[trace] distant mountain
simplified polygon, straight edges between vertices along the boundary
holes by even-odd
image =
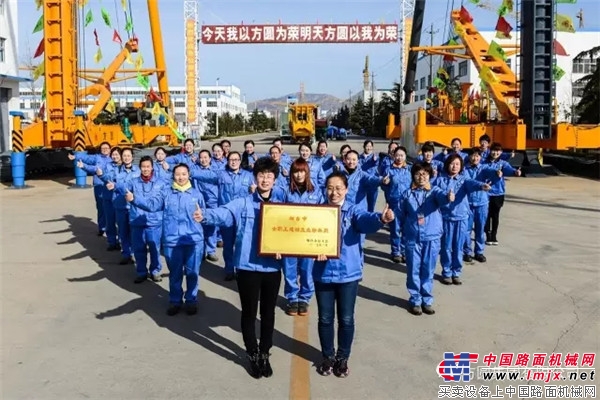
[[[304,96],[303,102],[317,104],[322,111],[334,112],[340,108],[346,99],[340,99],[332,95],[327,94],[309,93],[305,93]],[[254,101],[248,103],[248,107],[249,113],[255,109],[266,110],[272,113],[278,110],[282,110],[286,107],[288,95],[298,98],[298,93],[290,93],[277,98],[272,98]]]

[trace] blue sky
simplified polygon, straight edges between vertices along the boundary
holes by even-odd
[[[387,88],[399,79],[399,44],[246,44],[242,45],[200,45],[200,80],[203,85],[214,85],[218,77],[221,85],[233,84],[241,88],[248,101],[278,96],[299,91],[301,81],[308,93],[327,93],[343,98],[362,89],[362,71],[366,54],[370,59],[370,71],[375,72],[375,83],[378,88]],[[199,20],[206,24],[244,24],[289,23],[362,23],[399,22],[400,0],[199,0]],[[94,21],[86,29],[86,67],[101,68],[109,63],[119,50],[119,44],[112,42],[112,29],[105,26],[100,17],[100,8],[104,7],[110,14],[114,26],[119,24],[121,37],[125,38],[124,19],[120,0],[89,0],[88,6],[94,13]],[[159,5],[168,75],[170,85],[184,85],[183,0],[160,0]],[[43,33],[31,33],[42,10],[36,11],[33,0],[19,0],[19,56],[22,63],[35,51]],[[154,65],[152,46],[145,0],[131,0],[134,26],[146,67]],[[448,2],[443,0],[428,0],[425,12],[424,31],[434,24],[434,43],[439,44],[448,37]],[[594,17],[598,10],[598,0],[579,0],[576,5],[558,4],[558,12],[571,16],[577,28],[576,14],[580,8],[584,9],[586,30],[600,30],[600,20]],[[495,11],[501,0],[484,0],[493,10],[478,9],[467,0],[462,0],[475,19],[474,23],[481,30],[492,30],[498,17]],[[94,27],[98,33],[104,59],[96,65],[92,59],[96,49],[93,37]],[[450,6],[460,8],[461,0],[449,0]],[[429,44],[429,34],[422,33],[422,44]],[[514,17],[507,19],[515,27]]]

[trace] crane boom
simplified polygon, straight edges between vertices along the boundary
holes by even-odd
[[[423,22],[426,0],[415,0],[411,34],[410,39],[410,47],[406,69],[405,83],[403,88],[405,95],[404,100],[404,104],[410,104],[412,95],[414,91],[414,85],[416,73],[418,55],[417,51],[412,50],[413,47],[417,47],[420,43]]]

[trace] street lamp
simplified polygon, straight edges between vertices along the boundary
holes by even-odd
[[[243,107],[242,108],[242,114],[241,112],[243,124],[243,132],[245,132],[245,127],[247,112],[244,112]],[[243,94],[243,102],[244,106],[246,102],[246,96],[247,95]]]
[[[219,79],[221,78],[217,78],[216,81],[216,107],[216,136],[220,135],[219,134]]]

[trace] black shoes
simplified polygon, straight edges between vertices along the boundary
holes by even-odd
[[[162,280],[162,276],[161,278],[160,274],[155,274],[157,275],[151,275],[150,278],[153,282],[161,282]]]
[[[298,315],[299,308],[299,304],[296,302],[291,302],[287,304],[286,309],[285,311],[287,315],[294,316]]]
[[[308,304],[305,302],[299,302],[298,305],[297,314],[301,316],[304,316],[308,314]]]
[[[185,306],[185,310],[188,316],[189,315],[193,315],[197,314],[198,308],[197,309],[197,304],[190,303],[186,303]]]
[[[468,264],[474,264],[473,257],[471,255],[467,254],[466,254],[464,255],[463,256],[463,262],[467,263]]]
[[[338,358],[340,359],[336,359],[333,369],[333,372],[336,377],[342,378],[346,378],[349,374],[350,373],[348,365],[348,360],[343,358]]]
[[[219,260],[218,256],[214,254],[208,254],[206,257],[207,260],[213,262],[218,262]]]
[[[227,273],[225,276],[224,280],[227,281],[232,281],[236,279],[236,277],[235,273]]]
[[[270,355],[269,353],[259,353],[257,350],[248,355],[250,363],[250,367],[249,374],[256,379],[263,377],[271,377],[273,374],[273,370],[270,363],[269,359]]]
[[[482,254],[476,254],[474,258],[477,261],[481,263],[485,263],[487,261],[486,257]]]
[[[332,374],[333,372],[333,368],[335,364],[335,359],[333,358],[325,358],[317,368],[317,372],[321,375],[324,376],[328,376]]]
[[[422,308],[422,310],[425,314],[430,315],[434,315],[435,313],[435,311],[431,305],[423,305]]]
[[[142,275],[144,276],[137,276],[133,282],[137,284],[142,283],[148,279],[147,275]]]
[[[422,310],[421,306],[412,306],[411,308],[410,306],[409,312],[414,315],[418,316],[422,315]]]
[[[134,261],[132,257],[130,256],[128,257],[124,257],[119,261],[119,265],[135,264],[134,263]]]
[[[181,309],[181,305],[173,304],[171,305],[170,305],[166,312],[168,316],[173,316],[179,313]]]

